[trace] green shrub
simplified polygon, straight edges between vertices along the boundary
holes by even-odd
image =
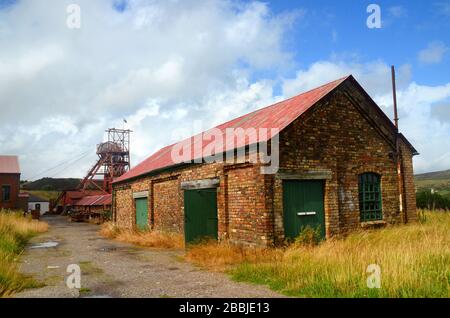
[[[431,193],[431,191],[421,191],[416,194],[416,203],[418,208],[423,209],[439,210],[441,209],[446,210],[450,210],[450,198],[449,198],[438,193]]]
[[[305,245],[312,246],[320,244],[321,239],[320,227],[315,228],[310,227],[312,226],[307,226],[303,228],[302,228],[299,234],[295,239],[294,244],[297,245]]]

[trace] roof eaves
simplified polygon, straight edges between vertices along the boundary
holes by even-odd
[[[120,180],[114,181],[112,185],[116,185],[131,182],[136,180],[142,178],[158,174],[162,172],[167,172],[181,168],[189,165],[202,164],[200,163],[178,163],[180,164],[175,164],[161,168],[146,172],[140,174],[132,177]]]
[[[220,127],[225,125],[233,121],[238,120],[234,125],[241,124],[246,121],[247,121],[257,113],[269,108],[277,106],[281,103],[285,103],[302,95],[305,95],[314,91],[319,90],[324,87],[334,84],[336,85],[328,91],[311,105],[309,107],[306,111],[307,112],[311,109],[320,101],[321,101],[328,96],[350,78],[354,79],[352,75],[347,75],[331,82],[319,86],[287,99],[243,115],[221,124],[216,127]],[[118,181],[114,181],[113,184],[120,184],[136,180],[137,179],[154,174],[160,173],[162,171],[178,167],[181,164],[172,164],[174,165],[167,166],[142,173],[128,178],[120,179],[120,176]],[[159,157],[163,155],[166,152],[170,150],[173,145],[169,145],[159,150],[160,152]],[[303,115],[302,113],[301,115],[297,117],[292,119],[292,121],[285,125],[278,133],[285,129],[297,119]],[[186,164],[192,164],[191,162]],[[269,140],[274,137],[272,136]],[[194,137],[190,137],[189,139]]]

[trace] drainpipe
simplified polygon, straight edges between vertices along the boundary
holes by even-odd
[[[401,218],[403,223],[407,223],[406,213],[404,209],[403,200],[403,178],[402,169],[403,171],[402,164],[401,159],[402,159],[399,141],[399,129],[398,120],[399,122],[397,104],[396,87],[395,68],[392,64],[391,68],[392,80],[393,97],[394,113],[394,123],[396,128],[395,137],[396,157],[395,155],[396,160],[397,176],[398,182],[399,204],[399,210]]]

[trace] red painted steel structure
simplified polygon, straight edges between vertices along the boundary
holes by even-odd
[[[86,176],[77,188],[84,191],[95,187],[107,194],[112,193],[112,183],[114,179],[119,177],[130,170],[130,136],[131,130],[119,129],[112,128],[105,131],[108,137],[106,142],[102,143],[97,146],[97,154],[99,158],[95,165],[91,168]],[[103,185],[101,188],[95,181],[97,176],[102,176],[103,180]]]
[[[77,189],[71,190],[63,191],[55,202],[53,208],[60,206],[62,209],[56,212],[62,213],[67,207],[73,207],[78,210],[89,212],[91,207],[97,207],[102,206],[106,208],[111,206],[112,202],[111,194],[112,190],[112,183],[114,179],[119,177],[130,170],[130,136],[131,130],[110,128],[106,130],[107,136],[107,141],[97,145],[97,151],[98,159],[81,182]],[[100,187],[97,176],[102,178],[102,183]]]

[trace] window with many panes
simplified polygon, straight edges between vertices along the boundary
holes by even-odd
[[[364,173],[359,176],[359,196],[360,216],[360,220],[364,222],[369,221],[382,220],[382,209],[381,186],[381,179],[380,175],[373,173]]]
[[[4,185],[3,184],[1,193],[2,197],[2,201],[5,202],[10,201],[11,197],[11,186],[7,185]]]

